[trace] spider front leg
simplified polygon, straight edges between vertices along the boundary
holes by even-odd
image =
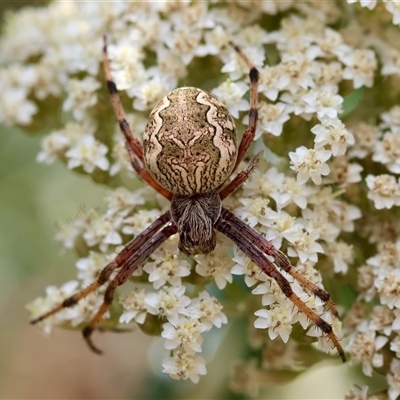
[[[219,195],[221,199],[222,200],[229,196],[231,194],[243,184],[248,178],[254,170],[258,162],[258,160],[257,156],[253,156],[244,170],[237,174],[235,177],[229,184],[219,191]]]
[[[112,104],[122,133],[124,136],[126,147],[128,151],[133,168],[141,178],[163,196],[170,200],[172,197],[172,193],[165,189],[157,182],[153,178],[144,167],[143,147],[139,140],[134,136],[128,123],[125,114],[116,86],[112,76],[107,50],[107,36],[104,34],[103,39],[104,44],[103,49],[103,61],[104,71],[107,82],[107,86],[111,99]]]
[[[242,51],[239,46],[236,45],[232,42],[228,42],[238,54],[241,59],[245,62],[249,69],[250,87],[250,102],[249,119],[248,126],[245,131],[242,138],[239,146],[237,158],[235,166],[233,170],[234,172],[242,160],[251,144],[254,138],[256,130],[258,118],[258,111],[257,107],[258,103],[258,90],[259,72],[255,66],[251,62],[248,58]]]
[[[263,251],[258,246],[258,241],[254,242],[253,237],[243,230],[241,226],[236,225],[236,221],[232,223],[222,217],[222,215],[229,215],[230,211],[223,209],[223,213],[217,221],[214,226],[218,230],[224,234],[234,242],[243,253],[251,259],[254,263],[260,267],[265,274],[275,280],[286,297],[316,325],[331,340],[338,351],[343,362],[347,361],[344,352],[344,351],[339,341],[333,331],[333,327],[323,319],[305,304],[293,291],[288,281],[275,267],[268,259]]]
[[[114,294],[117,287],[123,284],[130,278],[132,274],[156,249],[168,238],[177,232],[177,226],[173,223],[166,226],[147,241],[141,246],[140,251],[136,251],[126,263],[122,267],[116,276],[109,284],[105,292],[103,302],[99,309],[89,323],[82,331],[84,338],[91,350],[98,354],[102,354],[102,351],[97,348],[93,343],[91,339],[92,332],[95,330],[104,314],[106,313],[114,298]]]
[[[77,304],[80,300],[84,298],[107,282],[114,270],[122,267],[143,245],[167,223],[172,219],[169,211],[159,217],[146,229],[139,235],[125,246],[112,262],[106,265],[100,273],[96,281],[80,291],[64,300],[63,302],[47,312],[31,321],[31,324],[35,324],[55,314],[65,308],[72,307]]]

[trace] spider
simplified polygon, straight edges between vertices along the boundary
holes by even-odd
[[[110,96],[133,168],[144,181],[171,202],[170,210],[161,215],[146,229],[125,246],[112,262],[104,267],[95,282],[65,300],[60,304],[30,322],[35,324],[67,307],[71,307],[107,282],[114,271],[118,271],[105,290],[103,303],[82,332],[85,340],[94,353],[102,353],[93,343],[91,336],[113,301],[116,288],[126,282],[132,274],[166,239],[175,234],[179,234],[179,250],[188,255],[210,253],[216,246],[215,230],[220,231],[235,243],[240,250],[268,276],[275,280],[286,297],[318,327],[332,341],[344,363],[345,357],[343,349],[331,326],[312,310],[294,293],[288,280],[280,273],[275,264],[295,279],[306,289],[322,300],[337,318],[338,314],[328,293],[307,279],[293,268],[288,258],[260,234],[251,228],[222,205],[222,201],[244,183],[256,166],[257,157],[251,158],[246,168],[225,184],[243,159],[255,135],[258,116],[257,105],[259,72],[238,46],[231,42],[230,44],[249,69],[250,87],[250,100],[249,121],[240,143],[237,143],[235,124],[226,107],[209,93],[195,87],[184,87],[176,89],[166,95],[151,112],[144,134],[143,144],[133,135],[125,116],[121,101],[112,77],[107,50],[107,38],[104,34],[103,59],[104,71]]]

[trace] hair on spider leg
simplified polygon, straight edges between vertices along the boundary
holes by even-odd
[[[268,276],[275,280],[283,294],[322,331],[333,343],[344,362],[344,351],[330,324],[313,311],[294,293],[290,283],[275,265],[275,264],[326,303],[334,315],[338,315],[328,293],[318,287],[295,270],[286,256],[259,233],[222,206],[222,201],[243,185],[256,167],[258,160],[257,156],[251,157],[245,168],[228,181],[244,158],[255,136],[258,119],[258,88],[259,72],[239,46],[230,41],[230,45],[247,66],[250,83],[250,104],[248,124],[238,143],[234,119],[225,105],[212,95],[196,87],[182,87],[169,92],[151,111],[143,136],[143,144],[133,134],[126,117],[111,70],[107,47],[107,36],[103,35],[103,67],[111,102],[127,149],[132,166],[142,180],[171,202],[170,210],[162,214],[141,233],[123,247],[113,260],[104,267],[96,281],[69,297],[46,313],[36,317],[30,322],[35,324],[59,312],[65,308],[73,306],[103,285],[107,284],[101,305],[82,331],[85,341],[93,352],[102,353],[92,342],[92,333],[101,326],[100,322],[114,300],[116,289],[127,281],[131,276],[168,238],[178,232],[179,238],[179,249],[186,255],[211,252],[216,246],[215,231],[219,231],[227,237],[255,264]]]

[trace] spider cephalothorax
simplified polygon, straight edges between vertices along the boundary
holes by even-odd
[[[177,224],[180,240],[179,245],[179,249],[186,254],[190,255],[198,253],[206,254],[215,249],[216,241],[214,229],[214,225],[219,218],[222,204],[218,192],[212,192],[197,194],[191,196],[173,195],[171,203],[171,214],[173,221]]]
[[[216,247],[215,230],[220,231],[234,242],[243,253],[258,266],[266,275],[275,280],[286,297],[318,327],[333,343],[344,362],[344,352],[331,326],[303,302],[294,292],[289,282],[279,271],[278,266],[306,289],[322,300],[337,318],[338,314],[327,292],[308,280],[291,265],[289,259],[260,234],[251,228],[222,205],[222,200],[242,185],[253,170],[257,161],[255,157],[251,158],[246,168],[238,174],[226,185],[228,179],[243,159],[255,135],[257,121],[258,71],[238,47],[230,43],[249,69],[250,93],[249,123],[239,144],[237,142],[234,122],[226,107],[210,94],[200,89],[191,87],[179,88],[166,95],[152,111],[145,131],[143,146],[133,135],[127,122],[117,90],[111,74],[107,52],[107,43],[104,37],[103,63],[109,92],[133,167],[141,178],[171,202],[171,209],[160,216],[146,229],[125,246],[109,264],[104,267],[96,281],[64,301],[56,307],[31,322],[36,323],[56,313],[66,307],[72,307],[89,294],[108,282],[103,303],[83,331],[84,338],[93,351],[101,353],[93,343],[90,336],[112,303],[116,288],[126,282],[141,264],[169,237],[178,232],[180,240],[179,249],[186,254],[208,253]]]

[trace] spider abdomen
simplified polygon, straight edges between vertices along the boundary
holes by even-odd
[[[212,95],[200,89],[192,87],[183,87],[168,93],[156,106],[151,113],[144,134],[144,156],[146,167],[156,181],[171,192],[175,194],[190,196],[190,195],[210,192],[218,188],[229,176],[235,165],[237,153],[237,144],[235,124],[227,108]]]

